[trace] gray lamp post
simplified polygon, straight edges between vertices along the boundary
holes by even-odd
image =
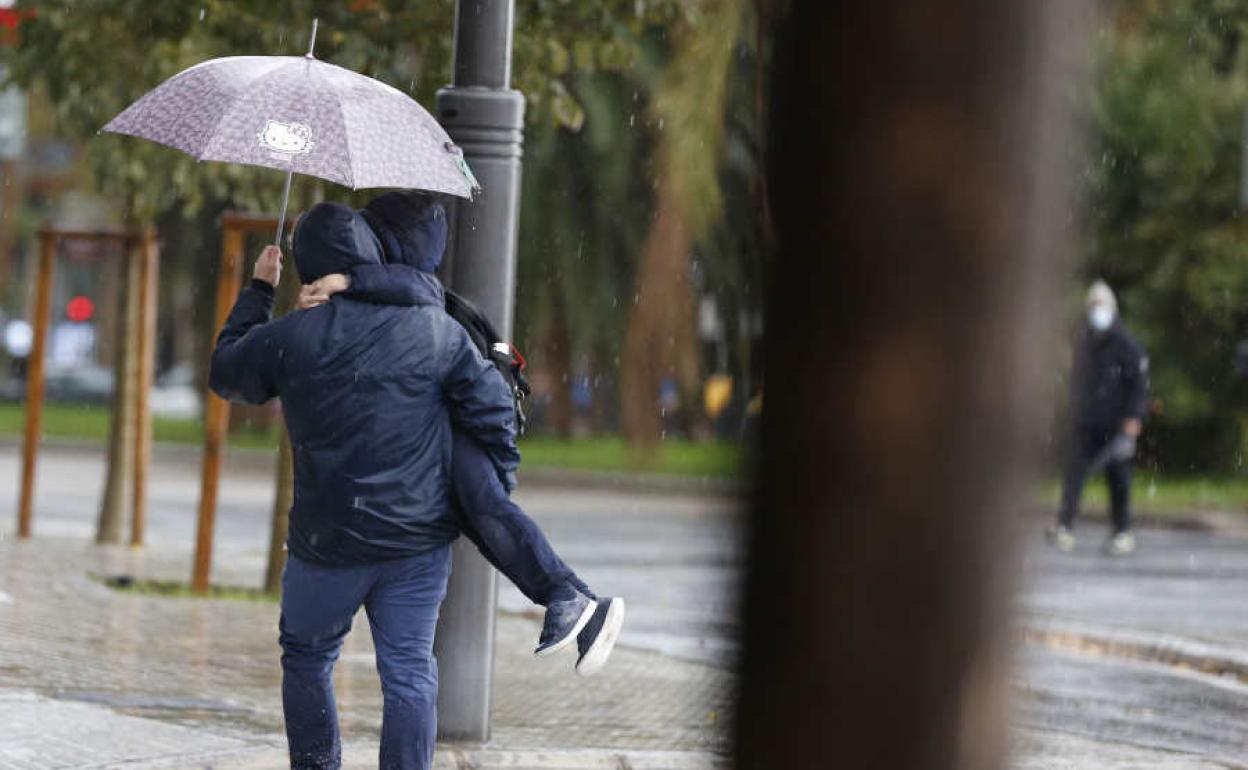
[[[511,336],[513,310],[520,185],[524,98],[510,87],[514,0],[457,0],[453,84],[440,90],[435,104],[438,118],[461,149],[483,189],[474,202],[457,204],[451,218],[451,238],[441,275],[450,287],[479,306],[506,338]],[[492,568],[463,537],[454,545],[454,564],[447,598],[442,608],[436,643],[440,672],[439,737],[450,740],[488,740],[496,598],[496,577]]]

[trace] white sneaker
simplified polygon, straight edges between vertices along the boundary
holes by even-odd
[[[1107,553],[1114,556],[1125,556],[1134,552],[1136,548],[1136,542],[1133,534],[1128,531],[1123,531],[1115,534],[1111,537],[1106,546]]]
[[[1060,551],[1067,553],[1072,552],[1076,544],[1076,539],[1071,529],[1063,525],[1056,525],[1047,531],[1048,540]]]
[[[579,656],[576,666],[577,673],[583,676],[592,676],[604,667],[614,647],[619,635],[624,618],[625,606],[623,599],[615,597],[600,598],[590,621],[577,636]]]

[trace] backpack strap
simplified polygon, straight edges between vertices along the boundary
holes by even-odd
[[[466,330],[483,357],[495,365],[506,381],[512,392],[516,411],[518,431],[522,435],[527,425],[527,419],[524,413],[522,403],[531,393],[531,388],[525,373],[527,362],[514,345],[502,339],[490,321],[476,306],[460,295],[448,289],[445,293],[447,313]]]

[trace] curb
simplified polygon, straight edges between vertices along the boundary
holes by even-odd
[[[1019,641],[1044,647],[1048,649],[1073,652],[1093,657],[1114,658],[1159,663],[1167,666],[1219,677],[1232,677],[1248,685],[1248,654],[1212,644],[1175,637],[1136,631],[1088,631],[1077,628],[1056,626],[1045,628],[1025,627],[1015,630],[1015,636]]]
[[[440,748],[434,763],[435,770],[534,770],[727,770],[730,764],[727,758],[701,753],[669,751],[561,750],[527,750],[464,749],[447,746]]]
[[[544,750],[540,749],[514,750],[439,743],[431,770],[728,770],[731,764],[727,757],[699,752],[648,750],[570,749]],[[211,766],[219,770],[275,770],[289,766],[285,749],[271,748],[259,752],[220,758]],[[348,743],[343,746],[342,763],[344,770],[375,768],[377,761],[376,743]]]

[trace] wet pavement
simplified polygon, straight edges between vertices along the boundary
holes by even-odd
[[[1097,525],[1081,528],[1077,551],[1067,555],[1034,543],[1025,560],[1025,589],[1021,605],[1036,622],[1051,619],[1068,624],[1084,624],[1106,629],[1126,629],[1178,636],[1248,651],[1248,541],[1240,536],[1188,530],[1152,530],[1139,532],[1137,553],[1126,559],[1109,558],[1099,553],[1106,531]]]
[[[106,766],[264,768],[283,766],[274,604],[264,602],[175,599],[115,593],[90,577],[110,573],[184,580],[189,569],[199,469],[192,452],[158,451],[147,549],[90,546],[103,469],[97,451],[50,450],[41,466],[35,540],[18,544],[11,539],[14,494],[0,497],[0,725],[0,768]],[[571,673],[571,656],[535,660],[530,653],[539,617],[512,586],[501,586],[492,741],[485,747],[441,747],[439,766],[585,768],[708,768],[723,764],[737,634],[733,596],[740,572],[739,513],[727,498],[525,485],[518,495],[564,555],[597,590],[628,596],[631,615],[615,659],[603,676],[585,683]],[[1163,530],[1141,532],[1139,554],[1129,559],[1109,559],[1097,551],[1103,532],[1089,525],[1075,555],[1056,554],[1036,538],[1026,546],[1020,605],[1014,770],[1248,768],[1248,541],[1236,534]],[[232,458],[222,490],[214,582],[256,587],[263,573],[271,499],[271,456],[245,453]],[[374,767],[380,702],[366,624],[359,623],[348,639],[337,673],[348,767]],[[0,478],[17,478],[16,449],[0,446]],[[130,743],[109,736],[150,734]]]
[[[90,543],[102,466],[93,452],[50,452],[43,465],[34,540],[19,542],[12,539],[12,501],[0,501],[0,701],[0,768],[128,766],[175,767],[283,767],[277,638],[274,602],[153,597],[113,591],[96,578],[109,575],[185,580],[191,561],[196,465],[176,456],[158,456],[147,548],[98,547]],[[725,752],[733,680],[725,667],[731,646],[720,615],[731,616],[732,587],[720,548],[733,560],[737,514],[732,501],[671,495],[629,495],[533,488],[520,501],[536,512],[566,556],[594,587],[628,596],[631,616],[608,670],[588,681],[573,674],[574,652],[539,660],[530,654],[540,627],[537,614],[511,587],[504,589],[497,632],[492,740],[484,747],[443,747],[439,761],[449,767],[462,760],[475,767],[619,767],[688,770],[719,767]],[[226,585],[257,587],[263,573],[271,495],[265,464],[246,457],[231,467],[223,489],[213,582]],[[381,699],[367,626],[360,618],[345,644],[335,678],[349,766],[375,766]],[[16,472],[15,456],[0,454],[0,478]],[[657,538],[667,545],[647,547],[647,538]],[[135,740],[112,741],[122,731]],[[47,729],[50,720],[66,728]]]
[[[1130,558],[1110,558],[1099,551],[1108,532],[1098,526],[1085,526],[1076,552],[1064,555],[1035,540],[1027,550],[1020,601],[1024,642],[1019,650],[1017,722],[1052,735],[1053,731],[1117,745],[1154,749],[1169,762],[1198,759],[1218,767],[1248,768],[1248,573],[1248,540],[1236,534],[1189,530],[1148,530],[1139,532],[1139,551]]]

